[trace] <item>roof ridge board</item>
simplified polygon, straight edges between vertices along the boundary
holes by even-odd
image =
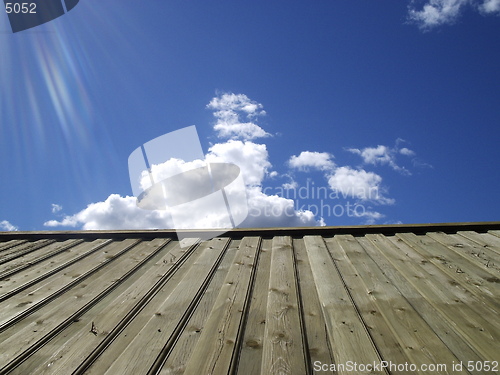
[[[296,237],[301,237],[305,235],[333,235],[340,234],[363,235],[370,233],[393,234],[403,232],[409,232],[417,234],[424,234],[428,232],[437,232],[454,233],[465,230],[472,230],[478,232],[486,232],[490,230],[500,230],[500,221],[493,222],[475,222],[441,223],[397,224],[342,226],[304,227],[239,228],[231,229],[222,235],[233,239],[242,238],[246,236],[259,236],[266,238],[282,235]],[[220,229],[194,229],[178,231],[171,229],[149,229],[147,230],[93,230],[71,231],[24,231],[0,232],[0,242],[16,239],[27,239],[31,240],[44,239],[69,239],[82,238],[86,240],[92,240],[98,238],[109,238],[117,240],[127,238],[138,238],[145,239],[162,237],[169,238],[174,238],[178,236],[203,237],[211,233],[220,233]]]

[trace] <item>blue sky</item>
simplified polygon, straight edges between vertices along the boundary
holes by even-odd
[[[481,221],[498,221],[500,94],[500,0],[440,0],[383,2],[365,1],[182,1],[119,2],[82,1],[71,12],[46,24],[13,35],[6,15],[0,15],[0,230],[38,230],[172,227],[172,222],[165,213],[147,212],[136,207],[129,178],[128,157],[134,149],[156,137],[195,124],[207,158],[238,162],[247,184],[250,208],[257,209],[278,207],[273,214],[250,216],[243,226],[341,225]],[[329,195],[313,198],[314,188]],[[243,132],[243,124],[251,124],[252,133]],[[357,210],[348,215],[348,206]]]

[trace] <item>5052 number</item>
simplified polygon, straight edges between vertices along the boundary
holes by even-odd
[[[30,14],[36,13],[36,3],[6,3],[5,5],[6,13],[10,14],[11,13],[19,14],[20,13],[26,14],[28,13],[32,13]]]

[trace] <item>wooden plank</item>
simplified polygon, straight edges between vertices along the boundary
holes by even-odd
[[[379,233],[389,235],[404,232],[410,232],[423,234],[430,231],[443,231],[449,233],[464,230],[486,231],[500,229],[500,222],[447,223],[394,224],[378,225],[337,226],[323,227],[267,228],[237,228],[228,232],[228,236],[234,239],[249,236],[259,236],[263,238],[271,238],[275,236],[292,236],[297,238],[308,235],[332,236],[338,234],[364,235],[368,233]],[[87,231],[44,231],[22,232],[0,232],[0,241],[15,239],[54,239],[58,240],[80,238],[87,240],[102,238],[124,239],[139,238],[144,240],[156,238],[177,238],[177,231],[173,230],[91,230]],[[209,238],[218,236],[220,232],[208,229],[210,230],[183,230],[184,237],[198,237]]]
[[[395,266],[395,264],[401,264],[408,261],[403,249],[399,248],[384,235],[372,235],[357,239],[370,257],[379,267],[392,284],[396,286],[403,296],[422,317],[432,329],[453,353],[456,357],[464,361],[470,360],[476,362],[483,361],[483,359],[454,328],[454,323],[441,314],[435,308],[429,301],[425,299],[415,287],[408,281],[407,277],[413,277],[410,275],[401,273],[401,269]],[[428,263],[424,263],[420,267],[428,267]],[[483,372],[471,372],[478,375]],[[396,239],[396,243],[401,244]]]
[[[334,262],[329,253],[321,236],[305,236],[304,240],[323,313],[323,318],[327,328],[329,344],[332,350],[335,359],[335,363],[343,365],[351,361],[363,364],[379,363],[381,359],[365,326],[341,277]],[[337,372],[340,374],[349,374],[345,368]],[[373,371],[372,374],[386,374],[386,371]]]
[[[0,280],[4,279],[26,269],[44,261],[68,250],[83,242],[83,240],[76,240],[68,240],[60,242],[55,242],[30,253],[26,254],[7,263],[2,265],[0,268]]]
[[[110,260],[124,249],[138,242],[136,240],[124,240],[126,241],[115,243],[111,243],[107,246],[98,252],[94,253],[92,257],[87,256],[79,262],[73,264],[61,271],[46,278],[24,290],[15,294],[1,303],[3,308],[0,312],[0,331],[3,331],[10,320],[25,314],[38,306],[42,306],[54,299],[58,297],[60,293],[70,285],[78,282],[87,276],[85,275]]]
[[[96,273],[91,270],[87,271],[92,277],[84,283],[77,282],[73,287],[66,285],[67,289],[62,295],[56,289],[57,299],[51,299],[46,303],[40,301],[39,308],[0,333],[0,363],[8,363],[6,359],[15,357],[31,346],[36,339],[45,336],[55,329],[70,316],[89,305],[104,290],[116,287],[117,281],[127,270],[135,266],[137,259],[133,256],[118,258],[119,254],[129,251],[138,240],[129,240],[109,246],[109,256],[117,255],[116,262],[101,262],[101,268],[96,268]]]
[[[491,257],[495,257],[497,264],[500,264],[500,261],[497,260],[500,255],[500,238],[492,233],[479,233],[472,231],[460,231],[456,234],[463,237],[475,242],[485,249],[483,251],[487,252],[487,255]]]
[[[48,244],[48,241],[45,239],[30,241],[26,240],[18,240],[10,245],[3,248],[0,254],[0,260],[11,257],[13,255],[19,252],[24,252],[34,248],[35,250]],[[57,241],[53,240],[49,243],[55,242]]]
[[[3,252],[13,247],[18,246],[22,244],[27,242],[29,240],[23,239],[18,240],[12,239],[14,240],[3,241],[5,242],[0,242],[0,252]]]
[[[374,261],[366,253],[364,246],[370,246],[369,242],[362,242],[349,235],[340,235],[331,240],[325,240],[328,246],[332,246],[339,269],[351,292],[362,317],[365,322],[370,327],[370,332],[383,359],[398,364],[408,363],[416,366],[419,370],[422,365],[448,363],[448,370],[440,373],[447,374],[468,373],[465,371],[459,372],[451,370],[451,364],[457,361],[457,357],[453,354],[389,279],[384,274]],[[416,371],[412,372],[418,374],[424,374],[428,371]]]
[[[299,310],[298,293],[296,287],[294,263],[294,257],[291,237],[275,236],[272,243],[271,268],[267,305],[267,310],[261,374],[293,374],[302,375],[307,373],[305,355],[307,348],[304,348],[304,339],[301,332],[302,324]]]
[[[1,291],[0,298],[0,302],[40,282],[61,271],[67,267],[75,263],[99,250],[112,240],[101,239],[91,242],[84,242],[74,247],[63,253],[57,255],[51,259],[47,259],[38,264],[35,268],[26,270],[20,274],[11,275],[0,281],[0,287]]]
[[[500,230],[493,230],[491,229],[487,231],[487,233],[493,235],[497,237],[500,237]],[[462,230],[466,230],[468,229],[464,229]]]
[[[187,249],[180,248],[177,242],[163,246],[167,240],[159,239],[139,245],[137,250],[141,250],[139,254],[143,261],[139,261],[130,254],[129,261],[136,263],[139,267],[132,275],[108,295],[38,351],[36,355],[25,361],[18,369],[21,373],[52,374],[57,373],[66,374],[73,373],[92,352],[98,346],[111,336],[116,326],[125,319],[127,315],[136,305],[140,304],[146,294],[160,278],[172,271],[185,254]],[[171,280],[175,282],[182,278],[182,272],[176,272]],[[95,334],[90,331],[93,322],[97,330]],[[189,257],[196,259],[198,255],[194,254]],[[122,265],[118,269],[126,270]],[[149,254],[156,254],[151,259]]]
[[[53,239],[48,239],[46,240],[37,240],[39,241],[25,243],[20,246],[8,250],[0,255],[0,264],[3,264],[29,253],[44,247],[57,241]]]
[[[257,267],[251,301],[249,308],[250,313],[247,318],[242,345],[239,357],[238,370],[239,374],[257,375],[261,374],[261,368],[266,320],[267,306],[267,296],[269,283],[272,248],[272,240],[262,240],[260,248]]]
[[[450,278],[403,241],[397,236],[386,241],[386,237],[379,235],[366,235],[373,243],[383,244],[381,250],[386,258],[401,274],[418,292],[420,296],[412,304],[413,306],[423,300],[431,304],[435,310],[435,315],[442,314],[448,321],[450,327],[454,330],[485,360],[493,360],[497,357],[500,332],[488,322],[495,315],[487,314],[480,315],[476,311],[482,307],[478,304],[469,304],[471,293],[462,293],[458,296],[459,291],[450,288]]]
[[[489,268],[490,273],[495,277],[500,276],[500,254],[496,254],[484,241],[481,241],[481,237],[474,237],[479,233],[473,232],[471,236],[464,234],[465,235],[455,234],[450,235],[440,232],[435,233],[428,233],[427,235],[436,241],[449,248],[449,249],[465,258],[468,262],[472,263],[482,269]]]
[[[228,239],[217,238],[200,244],[201,255],[192,263],[186,262],[180,268],[187,267],[187,271],[181,280],[174,283],[167,282],[142,309],[140,314],[134,316],[133,320],[129,323],[103,352],[96,353],[98,356],[89,369],[81,368],[75,373],[98,374],[140,374],[147,373],[166,343],[171,340],[175,342],[178,337],[177,327],[183,327],[183,321],[189,318],[221,261],[227,247]]]
[[[498,271],[471,262],[467,255],[456,251],[456,247],[447,247],[432,239],[430,234],[423,236],[417,236],[410,233],[397,235],[404,241],[418,254],[422,257],[419,262],[428,261],[433,264],[444,273],[453,280],[447,280],[454,288],[450,289],[467,304],[477,304],[480,312],[483,308],[489,308],[490,312],[494,313],[500,310],[500,286],[496,283]],[[490,296],[495,298],[485,298]],[[500,331],[500,321],[498,327]]]
[[[215,274],[213,279],[207,288],[199,304],[180,335],[178,340],[172,348],[160,370],[158,375],[166,375],[183,374],[189,358],[205,327],[208,318],[229,270],[230,266],[234,263],[235,256],[240,245],[241,240],[232,240],[222,261]]]
[[[296,257],[296,264],[299,283],[299,289],[301,298],[304,323],[308,346],[308,350],[309,360],[307,364],[310,368],[315,363],[330,364],[335,362],[329,346],[327,330],[323,320],[320,300],[319,300],[313,275],[303,239],[294,239],[293,246]]]
[[[478,362],[484,360],[467,341],[463,336],[454,329],[454,322],[450,320],[442,314],[426,299],[420,293],[408,279],[413,279],[414,277],[411,272],[402,273],[402,268],[397,267],[408,261],[405,248],[403,243],[393,236],[389,237],[382,235],[369,235],[362,239],[358,239],[368,254],[377,264],[392,284],[396,286],[401,293],[453,353],[458,358],[463,361],[471,361]],[[429,263],[423,263],[420,267],[429,267]],[[479,370],[478,371],[470,372],[477,375],[482,374]],[[395,239],[391,242],[389,238]]]
[[[231,266],[214,305],[199,339],[186,366],[184,374],[188,375],[207,374],[222,374],[235,365],[234,361],[237,356],[234,352],[239,349],[239,340],[244,317],[249,304],[249,296],[252,286],[256,260],[258,256],[260,241],[259,237],[245,237],[241,242],[234,262]]]

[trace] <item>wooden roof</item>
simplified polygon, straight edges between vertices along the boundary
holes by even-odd
[[[218,238],[201,242],[192,237],[181,247],[172,231],[13,232],[0,233],[0,374],[279,374],[485,374],[500,373],[500,351],[500,223],[453,224],[240,230],[233,230]]]

